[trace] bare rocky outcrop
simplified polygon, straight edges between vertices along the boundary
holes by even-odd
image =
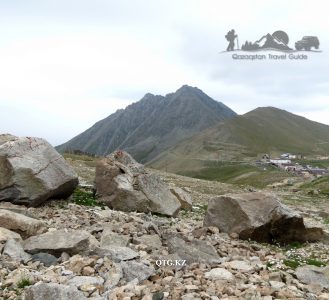
[[[1,135],[0,140],[0,201],[8,201],[19,204],[25,204],[31,206],[36,206],[51,198],[69,197],[79,182],[77,175],[72,168],[68,165],[63,157],[44,139],[31,137],[15,137],[11,135]]]
[[[252,192],[253,193],[231,194],[215,197],[209,200],[208,207],[204,220],[204,226],[214,226],[218,227],[220,231],[228,233],[237,233],[241,239],[250,239],[263,242],[280,242],[287,243],[293,241],[300,241],[300,242],[320,240],[324,235],[322,228],[310,228],[305,226],[302,216],[296,212],[284,205],[273,195],[268,193]]]
[[[121,151],[117,151],[108,156],[98,164],[96,171],[95,186],[97,199],[111,208],[124,211],[152,212],[172,216],[176,216],[181,206],[180,202],[174,194],[170,190],[168,186],[156,175],[145,170],[144,166],[136,162],[128,153]]]

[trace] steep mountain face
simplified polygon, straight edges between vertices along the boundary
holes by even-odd
[[[147,94],[139,101],[130,105],[125,110],[120,110],[106,118],[100,121],[84,132],[64,144],[57,147],[58,151],[71,150],[79,150],[100,155],[105,155],[117,149],[122,149],[127,151],[140,162],[146,162],[153,158],[163,151],[175,145],[182,140],[190,137],[195,134],[220,122],[236,116],[236,113],[223,104],[214,100],[197,88],[184,85],[174,93],[162,96]]]
[[[238,116],[203,131],[182,142],[153,159],[149,164],[156,168],[162,169],[166,169],[173,172],[203,168],[204,162],[224,160],[244,160],[257,157],[265,153],[269,153],[273,156],[288,152],[305,155],[328,154],[329,150],[329,126],[311,121],[303,117],[298,116],[283,110],[271,107],[266,107],[262,108],[258,108],[244,115]]]

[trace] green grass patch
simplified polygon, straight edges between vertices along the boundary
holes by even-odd
[[[299,242],[295,241],[296,242],[292,242],[286,246],[286,249],[289,250],[294,249],[298,249],[303,247],[303,244]]]
[[[296,269],[297,267],[301,266],[301,264],[299,260],[293,259],[285,259],[283,262],[286,266],[291,268],[292,269]]]
[[[322,261],[317,260],[317,259],[310,258],[306,260],[306,264],[311,265],[317,266],[318,267],[322,267],[326,266],[326,263]]]
[[[295,269],[300,266],[305,265],[311,265],[319,267],[323,267],[326,266],[326,262],[318,260],[314,258],[304,258],[300,256],[296,255],[284,260],[283,262],[285,266],[292,268],[290,269]]]
[[[22,289],[28,286],[32,285],[32,283],[30,279],[28,278],[23,278],[17,283],[17,287]]]
[[[96,201],[92,192],[91,191],[87,191],[79,188],[76,188],[72,196],[73,200],[73,202],[79,205],[88,206],[98,206],[102,208],[102,209],[106,209],[105,208],[103,204]]]

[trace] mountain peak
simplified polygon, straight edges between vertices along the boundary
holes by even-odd
[[[201,90],[196,87],[194,87],[184,84],[186,85],[184,85],[177,90],[176,93],[183,92],[201,92],[199,91],[203,92]]]
[[[113,114],[102,120],[73,139],[57,148],[62,151],[66,149],[71,149],[80,150],[101,155],[105,155],[117,149],[126,150],[138,160],[143,162],[148,161],[163,151],[175,145],[182,140],[191,136],[222,121],[234,117],[236,113],[221,103],[214,100],[197,88],[186,85],[184,85],[174,93],[166,95],[165,97],[148,93],[139,101],[129,105],[118,115]]]
[[[144,100],[148,100],[155,97],[155,95],[151,93],[146,93],[141,100],[141,101]]]

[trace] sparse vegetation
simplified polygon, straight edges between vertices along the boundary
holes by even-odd
[[[66,159],[74,161],[83,161],[83,163],[87,166],[92,167],[96,167],[97,164],[100,158],[94,156],[83,154],[84,155],[72,153],[64,153],[63,156]]]
[[[317,190],[319,194],[326,195],[324,196],[329,196],[329,176],[322,176],[324,177],[320,177],[302,185],[301,188],[305,190]]]
[[[23,278],[17,283],[17,287],[21,289],[25,288],[26,287],[32,285],[32,283],[30,279],[28,278]]]
[[[285,259],[283,262],[286,266],[291,268],[294,269],[295,269],[300,266],[305,265],[311,265],[319,267],[323,267],[326,266],[326,263],[322,261],[318,260],[314,258],[304,258],[299,256],[295,256],[294,258]]]
[[[103,208],[104,208],[104,205],[100,203],[97,202],[94,197],[92,192],[91,191],[87,191],[79,188],[77,188],[74,192],[72,196],[74,203],[79,204],[77,205],[92,206],[99,206]]]
[[[287,250],[294,249],[298,249],[303,247],[303,243],[302,245],[301,243],[296,241],[297,242],[293,242],[289,244],[286,246]]]

